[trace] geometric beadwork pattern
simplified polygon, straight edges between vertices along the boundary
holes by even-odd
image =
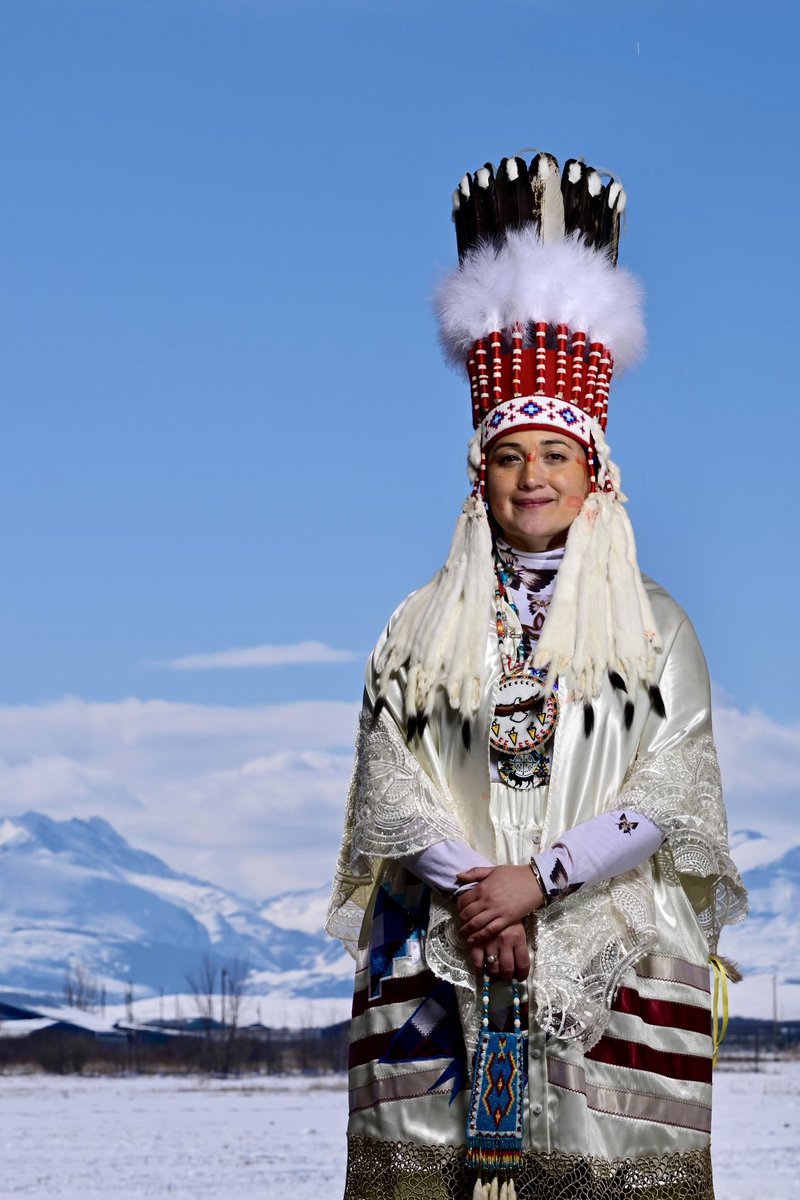
[[[577,440],[587,448],[591,447],[590,417],[582,409],[561,399],[540,395],[535,395],[506,400],[491,411],[484,419],[481,425],[481,439],[484,450],[494,439],[517,429],[529,427],[546,428],[569,434],[572,439]]]
[[[473,1085],[466,1127],[467,1159],[472,1165],[482,1168],[499,1170],[511,1168],[518,1162],[522,1146],[524,1067],[524,1038],[516,1033],[505,1033],[486,1030],[480,1036],[474,1064]]]

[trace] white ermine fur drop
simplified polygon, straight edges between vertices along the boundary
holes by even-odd
[[[376,664],[382,693],[391,677],[403,668],[407,669],[405,696],[406,718],[431,715],[437,688],[444,688],[451,706],[470,719],[479,707],[485,670],[486,638],[491,619],[494,590],[494,580],[491,533],[482,498],[471,495],[465,503],[457,523],[447,562],[427,585],[412,594],[396,616]]]
[[[441,339],[448,360],[462,367],[472,344],[492,332],[536,321],[568,325],[572,330],[586,333],[589,341],[600,341],[611,350],[617,372],[636,361],[644,350],[643,292],[639,281],[623,268],[615,267],[606,253],[588,247],[578,234],[542,241],[534,225],[507,232],[504,243],[484,242],[467,252],[459,268],[448,274],[437,292],[436,303]]]

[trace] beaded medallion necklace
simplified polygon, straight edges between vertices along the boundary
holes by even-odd
[[[495,577],[496,627],[503,676],[498,686],[496,705],[490,729],[490,743],[498,753],[497,769],[501,779],[513,787],[522,788],[541,786],[549,781],[549,759],[543,748],[553,735],[559,715],[557,682],[548,697],[544,696],[545,671],[534,668],[531,662],[533,647],[527,644],[517,606],[509,594],[509,579],[506,565],[495,550]],[[507,614],[509,610],[515,614],[523,632],[518,635],[511,630]]]

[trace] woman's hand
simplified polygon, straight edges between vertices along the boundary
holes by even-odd
[[[488,938],[497,936],[503,931],[543,905],[544,897],[538,883],[529,867],[508,865],[488,868],[475,867],[457,876],[457,883],[462,884],[477,881],[477,886],[461,894],[457,901],[462,923],[460,932],[471,946],[479,940],[484,947]]]
[[[498,935],[483,942],[473,945],[470,952],[473,964],[477,974],[486,970],[492,978],[510,981],[514,978],[521,980],[526,979],[530,969],[530,961],[526,929],[522,923],[518,922],[509,926]],[[486,955],[493,955],[497,957],[497,963],[486,964]]]

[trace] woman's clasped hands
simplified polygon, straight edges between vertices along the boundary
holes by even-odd
[[[530,968],[527,933],[523,922],[524,917],[540,908],[544,902],[542,891],[529,866],[504,865],[493,867],[475,867],[457,876],[458,885],[473,883],[477,885],[458,895],[457,902],[461,919],[461,932],[470,948],[473,965],[478,972],[486,970],[494,977],[509,981],[513,978],[526,979]]]

